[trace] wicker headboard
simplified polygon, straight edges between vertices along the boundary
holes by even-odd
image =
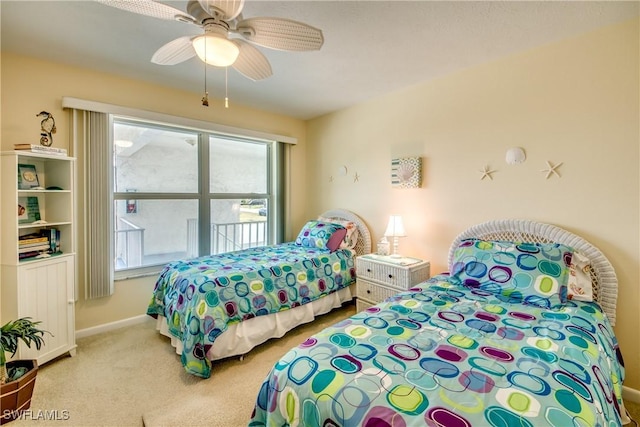
[[[585,256],[590,260],[590,273],[593,287],[594,299],[602,308],[612,325],[615,325],[618,284],[617,278],[612,265],[602,252],[584,239],[568,231],[553,225],[526,220],[507,219],[486,222],[471,227],[459,234],[454,240],[449,250],[448,265],[451,271],[453,255],[455,250],[463,239],[476,238],[487,240],[499,240],[536,243],[560,243],[571,247]]]
[[[321,214],[322,217],[339,219],[351,221],[355,223],[358,229],[359,235],[358,241],[354,249],[357,256],[367,254],[371,252],[371,235],[368,228],[362,219],[354,213],[350,211],[342,209],[333,209],[325,212]]]

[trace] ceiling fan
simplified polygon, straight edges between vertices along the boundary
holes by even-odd
[[[307,24],[283,18],[261,17],[244,19],[241,14],[245,0],[189,0],[186,12],[152,0],[95,0],[106,5],[142,15],[168,20],[176,20],[197,25],[203,29],[203,34],[178,38],[166,44],[157,50],[150,61],[162,65],[175,65],[196,56],[208,64],[221,67],[231,66],[246,77],[255,81],[267,78],[272,75],[271,65],[265,56],[254,45],[285,51],[304,51],[319,50],[324,42],[322,31]]]

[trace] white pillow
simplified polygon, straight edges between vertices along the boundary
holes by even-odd
[[[569,267],[570,271],[567,287],[567,299],[572,300],[585,301],[589,302],[593,301],[593,296],[592,283],[588,267],[590,266],[590,262],[588,258],[577,252],[572,253],[572,261]]]
[[[319,216],[317,221],[328,222],[341,225],[348,231],[339,247],[345,249],[354,249],[357,243],[359,237],[359,233],[356,225],[353,221],[345,220],[338,219]]]

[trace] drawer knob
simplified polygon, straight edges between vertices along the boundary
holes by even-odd
[[[389,279],[393,278],[393,276],[394,275],[390,274],[388,275]]]
[[[371,272],[371,268],[370,270],[368,267],[366,271],[370,273]]]
[[[370,294],[371,292],[372,291],[368,289],[366,292],[368,293],[366,294]]]

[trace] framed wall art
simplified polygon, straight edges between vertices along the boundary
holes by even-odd
[[[34,188],[40,186],[35,166],[30,164],[18,164],[18,190],[26,190]]]
[[[19,224],[30,223],[41,220],[41,215],[40,215],[38,199],[37,197],[19,197],[18,200],[17,212],[18,214],[18,220]]]
[[[406,158],[402,158],[392,159],[391,164],[391,183],[393,188],[418,188],[421,186],[422,168],[422,161],[421,157],[408,157]]]

